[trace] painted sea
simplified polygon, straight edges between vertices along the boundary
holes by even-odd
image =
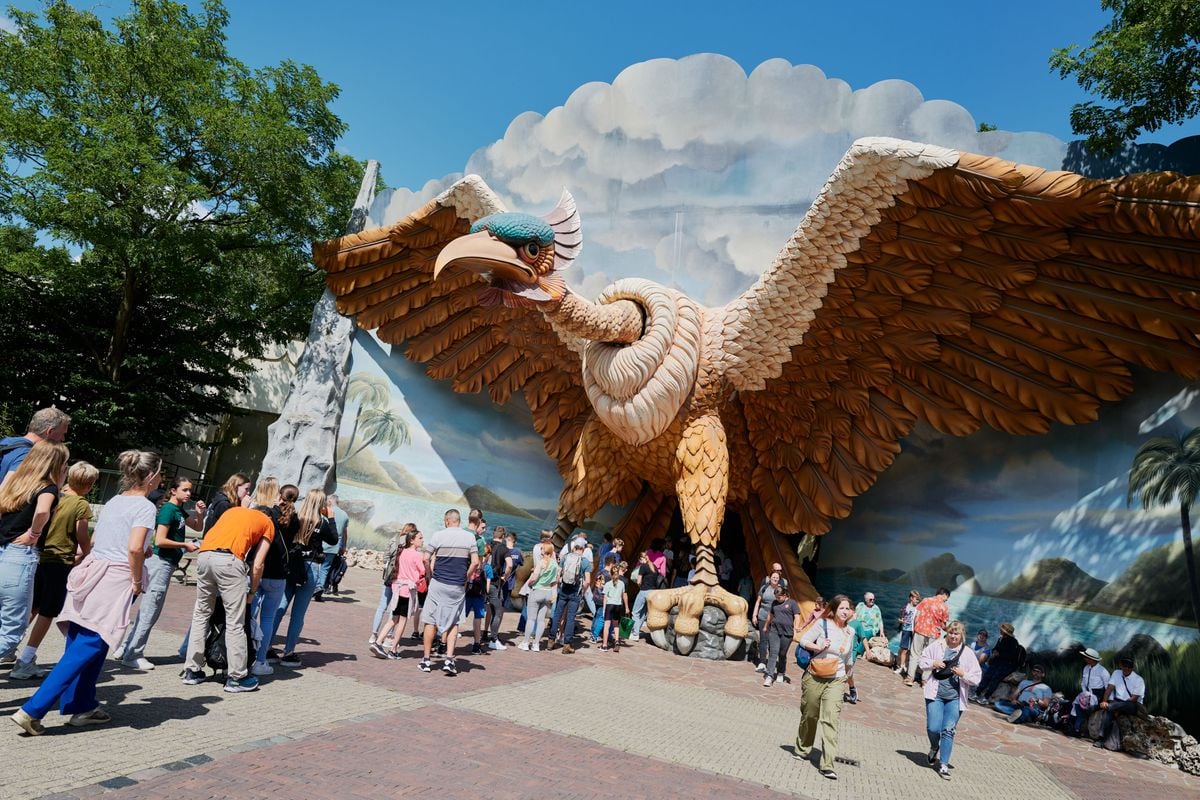
[[[1031,651],[1062,649],[1075,641],[1100,650],[1120,649],[1136,633],[1148,634],[1163,645],[1196,640],[1197,629],[1131,617],[1077,610],[1054,604],[1019,601],[982,595],[969,595],[961,593],[952,593],[949,603],[951,618],[963,620],[971,640],[978,629],[986,628],[992,641],[999,637],[998,625],[1006,620],[1015,626],[1017,639]],[[897,618],[907,599],[910,586],[817,573],[816,587],[825,597],[844,592],[857,604],[867,590],[873,592],[884,616],[885,627],[894,652],[898,647]],[[936,587],[916,587],[924,597],[936,592]]]

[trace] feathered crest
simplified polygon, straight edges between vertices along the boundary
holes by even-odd
[[[555,233],[554,247],[555,257],[554,271],[561,271],[569,268],[582,249],[583,240],[580,217],[573,196],[564,188],[557,206],[542,217],[551,226]]]

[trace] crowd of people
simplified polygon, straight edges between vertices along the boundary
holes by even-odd
[[[162,458],[153,452],[130,450],[119,455],[120,493],[106,501],[93,525],[88,501],[100,471],[83,461],[68,465],[68,415],[53,407],[35,413],[24,436],[0,440],[0,659],[12,661],[11,679],[43,681],[12,718],[28,735],[43,733],[42,719],[56,704],[73,727],[103,723],[111,718],[96,700],[96,683],[110,651],[129,670],[155,669],[145,652],[181,559],[190,554],[195,560],[196,593],[190,629],[179,649],[186,685],[207,681],[206,667],[223,673],[226,693],[254,691],[275,666],[301,667],[298,645],[310,603],[337,592],[347,544],[348,519],[334,496],[261,477],[255,485],[240,472],[231,476],[207,503],[192,501],[193,483],[182,476],[164,480]],[[581,530],[556,550],[551,531],[543,530],[526,571],[515,534],[500,526],[490,529],[481,509],[470,509],[464,528],[459,511],[451,508],[429,538],[410,522],[389,543],[367,647],[376,658],[400,659],[405,638],[420,650],[419,670],[456,676],[459,627],[471,619],[471,654],[508,649],[499,634],[506,611],[521,606],[515,646],[522,651],[575,651],[580,630],[604,653],[638,642],[645,621],[647,592],[687,584],[695,561],[686,542],[656,539],[629,564],[622,540],[607,534],[597,553]],[[1117,717],[1139,712],[1147,687],[1129,658],[1121,658],[1111,674],[1093,648],[1083,648],[1079,692],[1069,698],[1050,689],[1044,665],[1034,663],[1010,691],[1003,681],[1026,668],[1027,654],[1010,622],[1001,623],[995,644],[982,629],[968,645],[964,623],[950,620],[948,588],[924,599],[915,588],[895,620],[900,642],[893,666],[905,685],[923,687],[930,763],[947,780],[958,721],[970,703],[991,707],[1014,724],[1044,723],[1077,737],[1086,734],[1090,715],[1101,713],[1096,746],[1113,746]],[[856,606],[845,594],[818,600],[810,613],[803,614],[780,564],[774,565],[753,596],[751,617],[758,632],[755,659],[765,687],[792,682],[787,673],[793,641],[803,699],[793,755],[806,761],[821,730],[820,774],[835,780],[840,707],[859,702],[854,667],[878,636],[887,644],[883,614],[869,591]],[[56,619],[66,638],[65,651],[49,673],[37,665],[37,651]],[[722,582],[732,579],[731,561],[718,552]],[[273,647],[287,615],[281,650]],[[751,591],[744,578],[737,588],[746,597]]]

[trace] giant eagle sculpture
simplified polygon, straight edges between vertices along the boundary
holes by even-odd
[[[676,649],[691,651],[705,604],[723,608],[726,655],[747,634],[746,602],[720,588],[713,556],[727,509],[740,514],[752,574],[761,579],[772,562],[781,561],[806,612],[817,595],[798,564],[796,534],[824,535],[900,452],[900,442],[919,421],[958,437],[985,425],[1014,434],[1041,434],[1053,425],[1095,420],[1101,404],[1132,392],[1131,366],[1200,376],[1200,179],[1159,172],[1099,181],[924,144],[877,138],[855,142],[784,247],[753,286],[721,308],[703,307],[677,291],[642,279],[620,279],[593,302],[570,291],[561,276],[583,244],[579,217],[569,193],[547,217],[508,212],[480,178],[470,175],[397,224],[318,244],[313,251],[342,312],[396,346],[458,392],[487,390],[498,404],[520,391],[564,482],[558,509],[561,531],[582,523],[607,503],[632,504],[618,531],[636,551],[666,530],[677,507],[697,557],[691,585],[652,594],[647,627],[661,647],[673,608]]]

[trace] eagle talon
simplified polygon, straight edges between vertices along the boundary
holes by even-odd
[[[648,595],[646,627],[654,644],[662,649],[688,655],[694,650],[700,629],[701,616],[706,605],[721,608],[726,615],[721,651],[726,659],[740,646],[749,628],[746,615],[747,605],[745,600],[718,587],[697,584],[691,586],[655,591]],[[670,613],[674,608],[677,612],[673,625],[675,634],[673,648],[665,630],[671,622]]]

